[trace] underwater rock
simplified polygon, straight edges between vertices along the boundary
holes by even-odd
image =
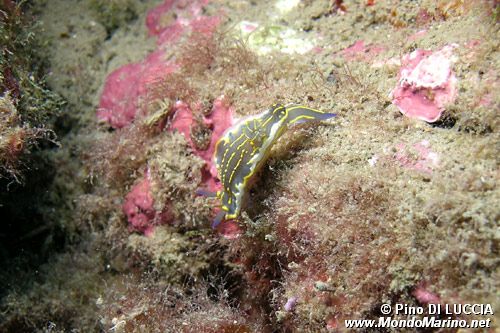
[[[418,49],[403,57],[403,64],[400,70],[399,77],[399,82],[396,88],[392,92],[393,102],[405,116],[430,122],[434,122],[438,120],[444,110],[445,105],[453,102],[457,95],[457,79],[451,67],[454,60],[452,54],[455,45],[448,45],[438,51],[434,52],[426,50]]]
[[[272,24],[260,25],[257,23],[245,21],[241,21],[237,26],[237,29],[242,36],[248,38],[248,47],[259,55],[266,55],[272,52],[276,51],[288,54],[305,54],[311,51],[317,51],[316,46],[316,40],[308,36],[304,33],[291,28],[280,23],[274,22]]]

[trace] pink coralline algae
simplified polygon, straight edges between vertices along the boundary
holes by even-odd
[[[431,174],[434,168],[438,167],[440,159],[438,153],[431,150],[430,144],[428,140],[423,140],[415,144],[409,145],[402,143],[397,144],[394,148],[396,153],[389,153],[390,149],[385,149],[383,154],[377,154],[371,157],[368,162],[373,168],[380,160],[385,161],[396,161],[404,168],[423,173]]]
[[[179,69],[180,65],[165,58],[165,49],[173,47],[180,37],[190,32],[195,32],[210,36],[214,31],[220,22],[220,17],[216,16],[211,17],[202,15],[202,9],[209,1],[180,1],[166,0],[164,3],[152,9],[148,14],[146,22],[150,35],[157,36],[158,49],[150,54],[141,62],[127,64],[117,69],[107,77],[101,97],[97,114],[99,120],[107,122],[114,128],[120,128],[130,125],[141,110],[140,100],[146,97],[148,88],[151,84],[164,78]],[[170,14],[171,20],[166,19]]]
[[[175,104],[174,109],[174,116],[168,131],[179,131],[185,138],[191,146],[193,154],[203,159],[206,163],[205,167],[202,171],[202,180],[208,191],[214,192],[218,190],[220,186],[217,180],[217,170],[212,158],[214,153],[216,144],[219,139],[227,128],[233,124],[233,111],[225,101],[223,95],[214,101],[212,109],[210,113],[202,117],[203,124],[212,130],[209,146],[203,150],[196,147],[191,138],[191,130],[194,124],[194,117],[191,108],[185,103],[180,101]]]
[[[154,8],[148,12],[146,20],[146,25],[150,34],[158,37],[157,44],[160,45],[177,41],[185,32],[190,31],[202,33],[207,35],[211,35],[220,22],[220,18],[216,16],[202,16],[203,7],[208,4],[208,0],[193,1],[179,0],[181,1],[167,0],[164,3]]]
[[[181,69],[182,64],[166,58],[165,49],[174,50],[180,44],[182,37],[194,32],[210,37],[220,22],[220,16],[203,16],[203,7],[207,4],[208,0],[187,1],[183,0],[165,0],[162,4],[150,10],[147,15],[146,24],[150,35],[157,37],[157,49],[151,53],[142,61],[125,65],[117,69],[107,77],[101,97],[97,116],[99,120],[109,123],[112,128],[119,129],[129,126],[140,113],[144,112],[149,88],[157,82],[163,80]],[[206,150],[198,149],[191,140],[191,130],[195,119],[191,107],[181,101],[176,102],[170,114],[172,116],[170,125],[164,130],[173,131],[178,131],[183,134],[191,146],[193,153],[207,162],[202,172],[202,185],[212,192],[218,189],[216,169],[211,160],[216,142],[226,128],[232,124],[232,112],[229,106],[225,104],[222,97],[215,101],[211,114],[202,117],[202,123],[212,131],[210,142]],[[151,234],[156,224],[169,223],[174,219],[167,202],[163,211],[155,211],[149,176],[148,172],[145,177],[136,184],[126,196],[122,208],[128,220],[130,230],[140,232],[147,235]],[[194,108],[199,109],[198,105],[193,105]]]
[[[385,50],[383,46],[376,44],[370,44],[366,45],[364,41],[359,40],[347,48],[341,51],[342,56],[347,60],[365,61],[366,62],[372,61],[374,58]]]
[[[243,233],[243,231],[240,226],[236,220],[226,220],[224,221],[223,221],[218,225],[216,229],[218,233],[224,237],[225,239],[232,240],[239,238]]]
[[[212,159],[216,143],[226,129],[233,124],[232,110],[224,101],[223,96],[214,101],[212,110],[210,114],[202,117],[205,125],[212,129],[212,133],[208,147],[204,150],[198,149],[191,140],[191,130],[194,123],[194,116],[192,110],[186,103],[179,101],[174,105],[173,118],[171,123],[167,130],[172,132],[176,131],[182,134],[191,146],[192,153],[201,158],[206,162],[205,166],[202,170],[202,182],[208,191],[216,192],[220,187],[217,177],[217,171]],[[149,173],[147,173],[144,179],[137,183],[126,196],[122,209],[126,216],[129,223],[129,229],[149,235],[154,231],[154,225],[168,223],[172,221],[173,217],[167,204],[162,212],[157,212],[154,208],[154,201],[151,192]],[[226,238],[231,239],[237,238],[241,234],[239,227],[228,222],[221,227],[220,231]]]
[[[127,217],[129,224],[129,230],[143,233],[147,236],[152,234],[155,225],[168,223],[172,221],[174,217],[170,210],[169,205],[166,205],[162,212],[157,212],[154,207],[154,200],[151,193],[151,185],[148,172],[145,176],[142,180],[132,187],[131,191],[126,195],[125,200],[122,206],[122,210]]]
[[[399,75],[399,82],[396,88],[392,92],[393,102],[399,109],[402,113],[411,118],[415,118],[429,122],[435,122],[440,118],[446,104],[452,103],[455,99],[457,95],[457,80],[455,75],[452,70],[452,64],[454,60],[452,54],[455,45],[449,45],[436,52],[418,49],[403,57],[402,66]]]
[[[434,293],[430,292],[426,287],[425,284],[419,284],[412,293],[412,295],[416,298],[419,303],[427,305],[428,304],[440,304],[441,300],[439,296]]]
[[[427,29],[424,29],[420,30],[415,33],[414,33],[408,37],[408,41],[414,41],[421,38],[427,34]]]
[[[133,121],[140,109],[140,97],[145,96],[149,85],[154,82],[163,78],[177,69],[176,65],[163,59],[163,51],[155,51],[148,56],[144,61],[137,63],[132,63],[121,67],[113,72],[107,77],[101,97],[97,116],[99,120],[107,122],[114,128],[121,128],[127,126]]]
[[[430,147],[430,143],[426,140],[422,140],[421,142],[417,143],[412,146],[411,153],[408,152],[405,145],[401,143],[396,146],[397,151],[395,155],[395,159],[404,167],[413,170],[429,174],[432,173],[432,169],[438,165],[439,161],[439,157],[437,153],[431,151]],[[411,156],[413,152],[416,153],[415,156]]]
[[[157,37],[157,50],[150,54],[143,61],[122,66],[110,74],[106,80],[101,98],[97,117],[117,129],[130,125],[143,110],[141,103],[147,96],[149,86],[179,70],[182,65],[165,58],[165,49],[174,48],[181,38],[192,31],[210,37],[220,22],[220,17],[214,16],[210,17],[201,15],[208,0],[192,1],[183,1],[167,0],[148,12],[146,22],[150,35]],[[171,119],[165,130],[182,134],[190,145],[192,153],[204,160],[205,164],[202,170],[202,187],[212,193],[221,188],[217,178],[217,171],[212,159],[216,143],[225,130],[233,124],[232,110],[222,95],[214,101],[212,109],[207,115],[201,116],[200,105],[196,103],[189,105],[182,101],[176,101],[170,113]],[[126,196],[122,208],[128,220],[130,230],[150,235],[153,231],[155,224],[170,223],[173,219],[168,203],[162,212],[156,211],[153,206],[154,202],[151,190],[149,175],[136,184]],[[192,141],[192,128],[200,123],[211,131],[211,137],[206,149],[200,149]],[[218,228],[218,232],[228,239],[233,239],[241,236],[241,229],[235,221],[227,221]],[[200,115],[198,120],[193,111]]]
[[[175,130],[180,132],[184,135],[186,139],[191,145],[195,154],[203,159],[208,163],[212,163],[212,159],[215,149],[216,142],[228,127],[230,127],[233,123],[232,111],[230,107],[226,102],[223,95],[222,96],[214,100],[212,109],[210,113],[202,117],[203,123],[211,129],[212,133],[211,139],[207,149],[203,150],[197,149],[193,143],[190,135],[190,131],[194,122],[193,112],[189,106],[181,101],[177,102],[174,108],[175,112],[174,117],[170,126],[170,130]],[[212,171],[216,172],[215,166]]]
[[[294,296],[289,298],[288,299],[285,305],[284,306],[285,311],[287,311],[289,312],[293,310],[298,300],[298,297]]]
[[[233,110],[226,102],[223,95],[214,101],[212,109],[210,113],[202,117],[203,124],[212,130],[209,146],[203,150],[196,147],[191,138],[191,131],[195,121],[193,113],[190,107],[185,103],[180,101],[175,104],[174,109],[174,117],[168,129],[170,131],[176,131],[182,134],[191,146],[192,153],[201,158],[205,161],[205,165],[202,171],[202,185],[206,191],[214,193],[219,190],[221,186],[218,178],[218,174],[213,159],[216,144],[227,128],[231,126],[234,122],[233,117]],[[217,232],[227,239],[231,240],[239,238],[243,231],[234,219],[221,222],[217,228]],[[213,214],[217,214],[216,210]]]
[[[326,329],[329,331],[337,331],[337,330],[339,326],[339,321],[336,317],[332,316],[331,316],[327,318],[326,323]]]

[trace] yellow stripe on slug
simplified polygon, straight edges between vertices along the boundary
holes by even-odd
[[[301,105],[290,104],[286,106],[275,104],[273,106],[260,114],[246,118],[231,127],[219,140],[216,145],[214,156],[219,177],[224,189],[217,193],[217,197],[221,200],[222,209],[226,212],[224,219],[233,219],[239,216],[243,199],[247,192],[248,182],[262,166],[266,161],[272,146],[287,128],[294,124],[312,120],[325,120],[335,115]],[[238,159],[234,165],[231,165],[238,154]],[[252,149],[245,149],[247,142]]]

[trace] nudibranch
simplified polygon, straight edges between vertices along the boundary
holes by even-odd
[[[269,155],[272,146],[284,132],[288,128],[292,125],[314,120],[326,120],[336,115],[332,113],[328,113],[301,105],[291,104],[285,106],[280,104],[274,104],[270,108],[259,114],[247,117],[226,130],[215,146],[214,161],[222,187],[215,195],[221,202],[221,210],[216,216],[212,225],[214,228],[223,220],[233,219],[238,217],[247,192],[248,182],[257,171],[262,167]]]

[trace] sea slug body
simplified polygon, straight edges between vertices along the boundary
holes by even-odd
[[[272,146],[289,126],[313,120],[326,120],[336,115],[332,113],[328,113],[301,105],[291,104],[284,106],[280,104],[275,104],[262,113],[245,118],[228,129],[219,140],[216,145],[214,155],[214,160],[222,186],[221,190],[216,193],[216,197],[220,200],[222,209],[215,218],[212,227],[216,227],[222,220],[233,219],[239,216],[246,192],[248,183],[251,178],[263,165],[267,159]]]

